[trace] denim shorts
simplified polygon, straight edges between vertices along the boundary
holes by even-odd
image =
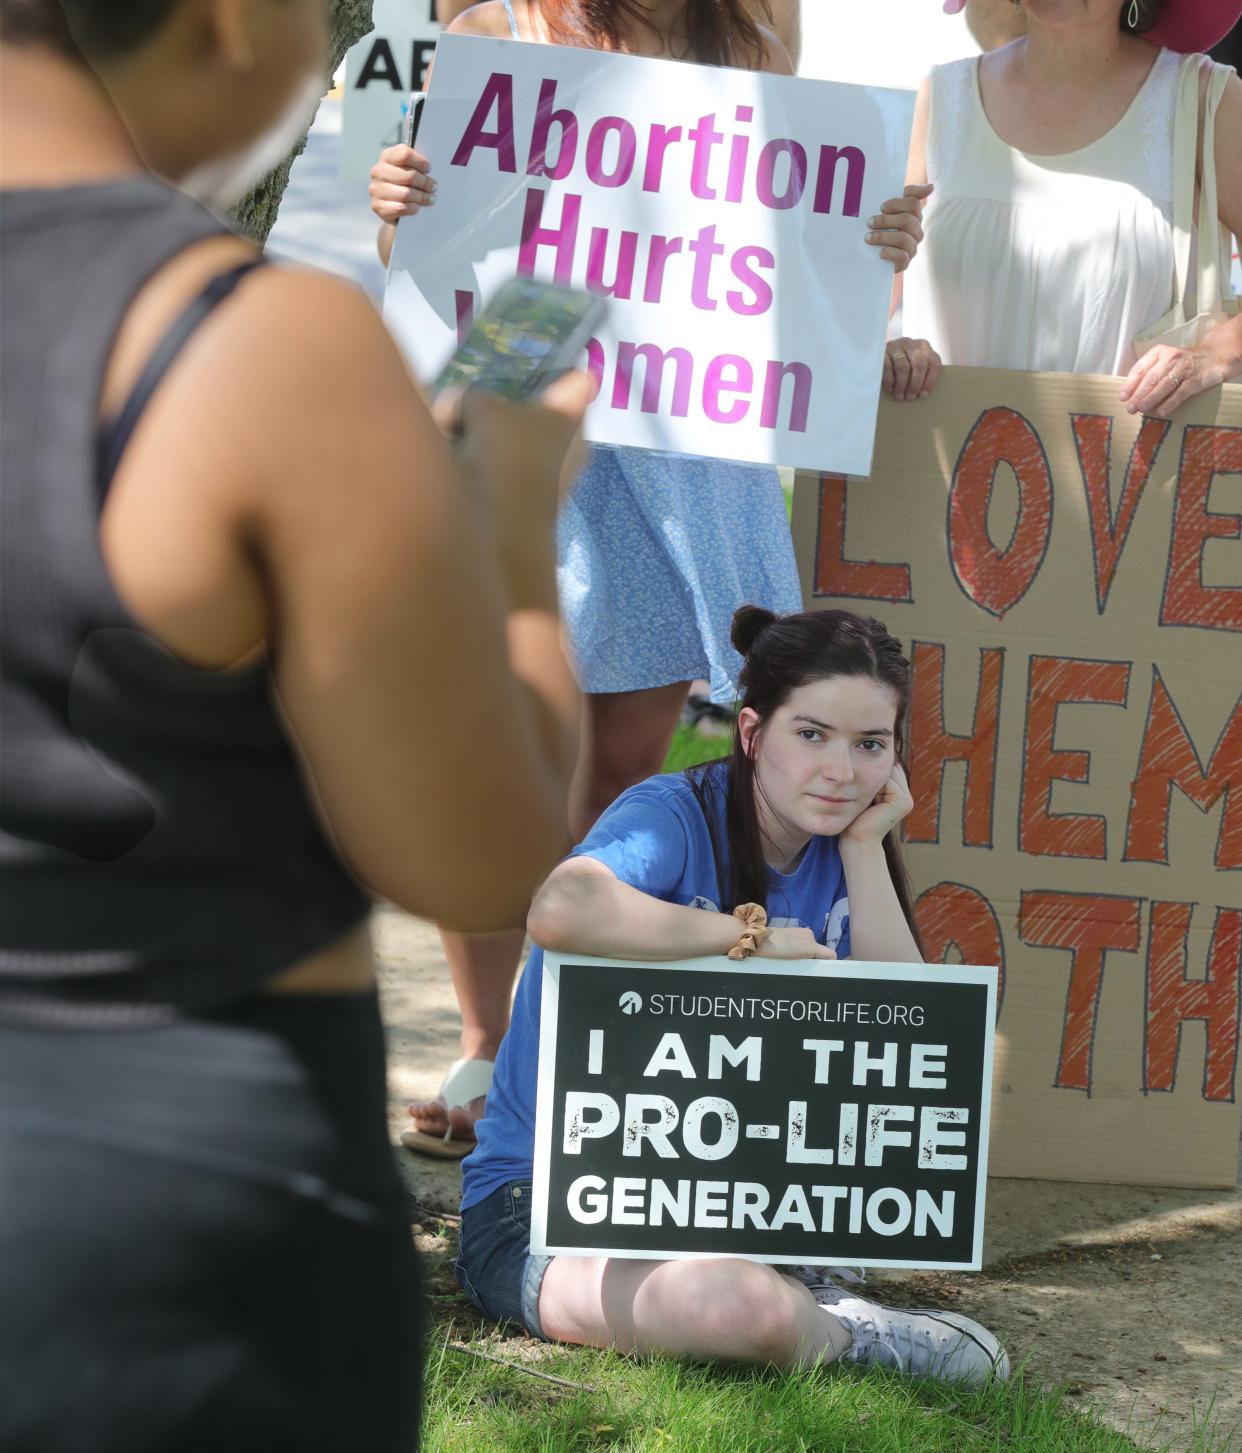
[[[530,1180],[508,1182],[462,1213],[460,1249],[455,1268],[457,1279],[473,1303],[487,1316],[498,1323],[517,1322],[533,1337],[547,1341],[538,1316],[538,1302],[542,1281],[552,1258],[530,1254],[532,1194]]]

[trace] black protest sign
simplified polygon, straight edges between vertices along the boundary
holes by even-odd
[[[673,964],[641,964],[550,954],[545,956],[531,1249],[538,1253],[664,1258],[733,1255],[768,1261],[975,1269],[981,1260],[997,970],[963,966],[704,960]]]

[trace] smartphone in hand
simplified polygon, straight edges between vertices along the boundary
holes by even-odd
[[[589,293],[517,277],[503,284],[474,322],[469,333],[430,388],[433,397],[446,389],[476,387],[516,401],[529,398],[579,363],[582,352],[606,311],[606,301]]]
[[[427,97],[427,91],[415,91],[410,94],[404,113],[402,129],[402,144],[413,147],[417,136],[422,113]]]

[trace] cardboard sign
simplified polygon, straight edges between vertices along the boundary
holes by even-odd
[[[1117,401],[1117,379],[948,368],[930,401],[881,406],[875,467],[869,481],[800,475],[793,508],[795,539],[809,607],[841,606],[880,617],[907,646],[914,664],[912,814],[906,821],[909,860],[930,957],[1002,965],[992,1157],[994,1174],[1126,1183],[1233,1186],[1239,1165],[1238,1069],[1242,920],[1242,387],[1211,390],[1181,409],[1173,422],[1130,416]]]
[[[371,169],[383,149],[400,142],[410,92],[425,89],[428,71],[441,29],[436,19],[436,0],[374,0],[374,29],[347,51],[339,171],[344,181],[367,183]]]
[[[808,961],[731,963],[721,958],[645,965],[548,953],[544,969],[531,1247],[536,1253],[651,1258],[735,1256],[776,1263],[837,1262],[896,1267],[977,1268],[981,1263],[996,969]]]
[[[585,288],[611,299],[609,319],[588,348],[587,360],[599,387],[586,427],[591,440],[734,460],[859,470],[869,468],[893,268],[865,240],[868,217],[902,190],[913,94],[561,47],[446,34],[440,45],[418,142],[439,182],[436,206],[397,230],[384,316],[423,379],[436,375],[484,299],[517,273]]]

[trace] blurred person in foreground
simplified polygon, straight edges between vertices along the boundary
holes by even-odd
[[[474,931],[512,922],[563,848],[579,699],[560,645],[553,535],[560,471],[586,401],[586,378],[567,378],[545,408],[466,398],[455,460],[369,303],[326,275],[270,267],[197,199],[223,210],[285,153],[310,118],[324,83],[327,0],[0,0],[3,485],[0,498],[0,1022],[0,1448],[128,1453],[176,1449],[408,1453],[417,1439],[420,1310],[410,1228],[387,1137],[384,1055],[363,881],[406,909]]]
[[[1178,180],[1193,198],[1196,235],[1200,179],[1209,160],[1214,166],[1219,227],[1236,236],[1242,229],[1242,83],[1236,74],[1213,75],[1215,63],[1202,54],[1222,40],[1242,15],[1241,0],[1020,0],[1024,34],[999,49],[934,68],[918,93],[908,181],[934,183],[921,259],[903,280],[905,327],[927,343],[909,349],[901,370],[916,376],[932,364],[1121,376],[1119,400],[1129,411],[1164,418],[1202,391],[1242,376],[1242,315],[1223,319],[1188,339],[1166,323],[1175,291],[1175,204]],[[1191,168],[1175,152],[1183,66],[1195,69],[1201,138],[1209,85],[1221,84],[1213,149]],[[1198,305],[1206,314],[1215,300],[1199,298]],[[960,0],[946,0],[946,10],[961,9]]]

